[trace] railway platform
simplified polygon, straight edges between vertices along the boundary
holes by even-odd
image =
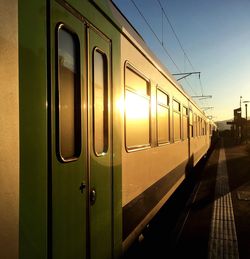
[[[148,233],[145,232],[141,242],[127,253],[126,258],[148,258],[147,256],[154,258],[173,258],[222,259],[226,258],[239,259],[250,259],[250,143],[234,144],[230,137],[221,137],[217,143],[213,150],[203,162],[195,168],[194,177],[186,182],[163,209],[149,227]]]
[[[189,205],[190,209],[179,238],[176,251],[176,258],[182,258],[183,255],[192,255],[192,258],[238,258],[245,259],[250,258],[250,145],[244,143],[237,145],[228,137],[221,139],[206,163],[201,179],[198,184],[197,190],[195,196]]]

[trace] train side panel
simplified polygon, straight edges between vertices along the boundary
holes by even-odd
[[[210,145],[209,139],[208,126],[207,119],[205,115],[198,109],[193,104],[191,107],[193,115],[193,124],[192,122],[193,128],[193,135],[190,139],[190,165],[195,166],[199,161],[206,153]]]
[[[18,248],[19,216],[19,144],[19,112],[18,69],[18,0],[4,0],[0,2],[0,50],[0,123],[0,195],[0,258],[18,258]]]
[[[161,69],[142,46],[128,31],[124,30],[121,40],[121,66],[122,84],[124,88],[124,111],[122,134],[123,138],[122,153],[122,194],[123,216],[123,245],[124,251],[136,239],[145,226],[161,207],[186,177],[190,167],[194,167],[206,153],[210,145],[207,118],[188,97]]]
[[[121,65],[122,83],[124,87],[124,115],[122,160],[122,192],[123,214],[123,228],[124,250],[136,238],[145,225],[156,213],[163,204],[180,184],[185,177],[185,173],[188,160],[188,137],[186,133],[186,140],[182,139],[182,124],[180,120],[179,124],[179,136],[175,137],[176,133],[173,124],[175,109],[172,104],[175,99],[180,105],[179,118],[181,118],[181,109],[183,106],[188,107],[188,100],[176,87],[153,66],[143,53],[139,51],[131,42],[122,36],[121,45]],[[157,127],[157,110],[156,106],[158,89],[167,95],[170,102],[166,106],[168,111],[169,127],[169,139],[164,143],[159,143]],[[130,77],[131,69],[134,74],[133,76],[144,79],[148,85],[149,97],[142,98],[140,94],[136,95],[128,85],[127,80]],[[141,98],[146,100],[143,105],[149,100],[150,104],[145,107],[150,109],[150,115],[148,115],[148,122],[142,121],[143,114],[136,114],[140,108],[140,104],[130,103],[127,98],[130,98],[135,102],[143,102]],[[126,124],[129,116],[131,107],[133,107],[131,114],[131,121],[133,116],[137,116],[137,121],[134,122],[135,128],[133,133],[133,127]],[[144,134],[148,136],[140,141],[148,141],[148,143],[139,143],[137,147],[129,147],[138,140],[133,135],[139,137]],[[145,132],[145,125],[150,128]]]

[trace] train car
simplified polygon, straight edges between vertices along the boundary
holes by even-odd
[[[201,158],[206,155],[211,143],[212,130],[210,127],[213,123],[185,92],[173,77],[160,63],[147,47],[139,35],[127,24],[126,20],[122,20],[123,30],[121,37],[121,77],[124,90],[122,98],[125,102],[122,137],[122,195],[123,217],[123,248],[126,250],[152,218],[186,177],[191,168],[196,165]]]
[[[155,57],[138,34],[117,9],[110,0],[10,0],[1,0],[0,5],[0,47],[0,78],[1,82],[0,101],[0,140],[1,144],[0,161],[0,258],[82,258],[101,259],[120,258],[125,251],[139,235],[161,207],[185,178],[189,170],[206,154],[211,142],[213,124],[196,104],[182,89],[177,82]]]

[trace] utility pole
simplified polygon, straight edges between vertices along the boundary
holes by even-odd
[[[240,109],[241,113],[240,120],[240,132],[239,130],[240,134],[240,138],[242,141],[242,109],[241,108],[242,96],[240,96]]]
[[[246,118],[246,145],[248,142],[248,127],[247,112],[247,103],[250,103],[250,101],[243,101],[244,104],[245,102],[245,110],[246,116],[245,114]]]
[[[248,142],[248,130],[247,125],[248,127],[247,118],[247,103],[245,103],[246,115],[246,145]]]

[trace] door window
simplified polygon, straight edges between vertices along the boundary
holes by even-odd
[[[58,73],[57,77],[58,83],[58,105],[57,109],[59,125],[58,124],[59,148],[60,156],[65,162],[79,157],[81,150],[81,116],[80,83],[80,65],[79,56],[80,58],[79,41],[77,36],[62,26],[60,26],[58,32],[58,40],[57,61],[58,67],[57,71]]]
[[[107,72],[107,59],[106,55],[96,48],[93,53],[93,92],[94,114],[94,147],[96,155],[100,155],[106,152],[108,148],[108,99],[107,94],[108,96]]]

